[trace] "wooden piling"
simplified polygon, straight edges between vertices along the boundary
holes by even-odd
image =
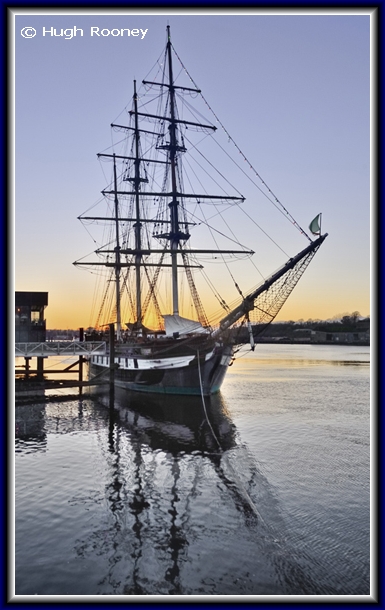
[[[37,379],[39,380],[43,380],[44,376],[44,358],[42,357],[37,357]]]
[[[109,404],[111,410],[114,406],[114,395],[115,383],[114,385],[115,377],[115,338],[114,325],[112,322],[109,326],[109,347],[110,369],[110,383]]]
[[[79,370],[78,368],[79,374],[78,373],[79,383],[79,394],[82,394],[82,385],[81,385],[83,381],[83,368],[84,358],[81,354],[79,357]],[[79,341],[82,342],[84,341],[84,330],[81,326],[81,328],[79,328]]]
[[[110,383],[112,384],[114,383],[115,371],[115,344],[114,346],[115,339],[114,324],[112,323],[110,324],[109,325],[109,347],[110,369]]]
[[[27,379],[29,378],[30,362],[31,358],[29,357],[25,357],[25,378]]]

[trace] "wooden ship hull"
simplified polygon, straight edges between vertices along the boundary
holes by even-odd
[[[208,396],[218,393],[233,355],[233,345],[222,345],[208,340],[204,342],[193,342],[185,346],[168,346],[158,350],[148,347],[131,346],[127,348],[120,346],[114,358],[114,382],[116,386],[139,392],[162,394],[187,395],[201,395]],[[110,356],[93,356],[89,363],[89,372],[91,378],[105,374],[110,370]],[[159,351],[170,350],[161,357]]]

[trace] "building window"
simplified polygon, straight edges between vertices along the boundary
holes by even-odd
[[[38,325],[40,322],[40,312],[38,311],[31,311],[31,323],[34,325]]]

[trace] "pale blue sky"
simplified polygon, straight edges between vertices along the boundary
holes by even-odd
[[[181,59],[222,122],[272,190],[305,229],[317,212],[323,212],[323,230],[330,234],[280,315],[280,319],[323,318],[355,310],[369,315],[370,193],[370,19],[368,15],[261,15],[78,15],[17,15],[15,28],[16,124],[15,289],[49,291],[48,327],[76,327],[90,324],[82,313],[91,307],[94,277],[73,267],[72,262],[92,250],[92,241],[76,218],[97,200],[106,183],[95,154],[111,145],[110,126],[132,98],[132,79],[143,80],[164,49],[166,24],[170,23],[173,43]],[[90,27],[147,29],[146,37],[90,37]],[[277,232],[291,256],[308,244],[305,240],[285,222]],[[83,28],[84,36],[67,39],[42,35],[42,28],[74,28]],[[277,218],[269,205],[256,199],[260,225],[272,228]],[[256,252],[262,243],[246,224],[237,231]],[[273,272],[282,261],[268,255],[260,263],[265,273]],[[38,34],[32,39],[22,38],[20,31],[27,26],[35,28]],[[244,184],[237,185],[251,203],[254,196]],[[259,282],[259,277],[250,277],[249,288]]]

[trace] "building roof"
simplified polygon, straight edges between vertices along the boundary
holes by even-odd
[[[48,305],[48,292],[19,292],[15,291],[15,305],[17,306],[44,307]]]

